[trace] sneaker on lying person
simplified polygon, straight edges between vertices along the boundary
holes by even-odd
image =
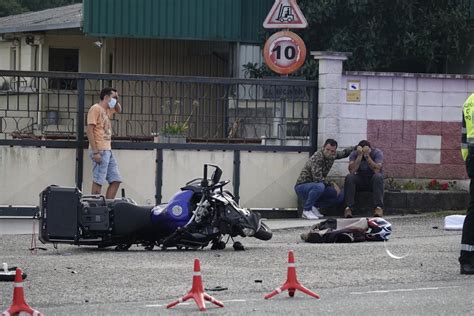
[[[313,206],[311,212],[316,216],[319,218],[323,218],[325,215],[322,214],[317,207]]]
[[[314,220],[319,218],[315,215],[314,214],[311,210],[303,210],[302,217],[302,218],[310,220]]]

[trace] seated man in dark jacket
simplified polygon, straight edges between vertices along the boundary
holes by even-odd
[[[333,164],[335,159],[347,158],[354,147],[347,148],[341,151],[336,151],[338,144],[334,139],[327,139],[321,149],[314,153],[304,166],[298,178],[294,188],[297,196],[305,200],[302,217],[308,219],[317,219],[324,216],[319,212],[318,207],[328,207],[333,204],[342,203],[343,193],[336,184],[328,180],[327,176]]]
[[[354,204],[355,195],[357,191],[372,191],[373,195],[374,211],[373,216],[378,217],[383,216],[383,205],[384,179],[382,166],[383,160],[383,154],[381,150],[376,148],[372,148],[370,143],[366,140],[362,140],[351,154],[349,158],[349,174],[345,177],[344,191],[346,207],[344,213],[344,217],[351,218]]]

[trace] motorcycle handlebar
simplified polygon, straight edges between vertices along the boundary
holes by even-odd
[[[187,185],[188,185],[194,182],[200,180],[198,181],[202,181],[204,179],[199,177],[197,178],[193,178],[195,179],[189,180],[189,181],[184,184]]]
[[[215,189],[221,188],[227,184],[230,183],[230,180],[224,180],[212,185],[208,188],[208,192],[212,192]]]

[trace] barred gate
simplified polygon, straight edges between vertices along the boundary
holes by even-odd
[[[317,82],[312,81],[283,79],[246,79],[130,75],[9,71],[0,71],[0,146],[30,146],[60,148],[74,148],[76,152],[76,186],[82,187],[83,153],[87,145],[87,138],[84,132],[88,107],[99,101],[100,89],[108,86],[117,88],[123,109],[122,113],[115,116],[112,122],[113,132],[113,148],[157,150],[156,203],[161,202],[160,159],[163,149],[184,150],[188,149],[233,151],[238,158],[239,151],[312,152],[316,150],[317,128]],[[239,182],[239,165],[234,163],[234,185]],[[178,135],[182,143],[172,142]]]

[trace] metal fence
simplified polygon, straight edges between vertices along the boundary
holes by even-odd
[[[116,115],[112,121],[113,137],[113,147],[127,149],[209,149],[271,151],[314,151],[316,146],[317,120],[317,82],[284,78],[273,80],[188,77],[41,72],[0,71],[0,145],[19,146],[40,146],[62,148],[77,148],[76,185],[82,186],[83,150],[88,145],[84,131],[89,107],[98,101],[102,87],[113,87],[117,89],[123,109],[122,113]]]

